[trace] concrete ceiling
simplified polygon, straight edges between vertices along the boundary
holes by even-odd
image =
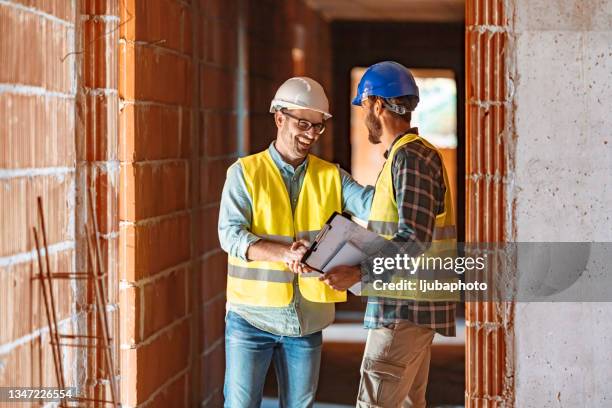
[[[465,0],[306,0],[307,4],[312,8],[322,13],[327,20],[383,21],[406,22],[459,22],[464,20],[464,14]]]

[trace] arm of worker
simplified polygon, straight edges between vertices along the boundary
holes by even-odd
[[[288,263],[301,259],[306,250],[306,244],[300,241],[290,245],[266,240],[250,232],[252,216],[252,203],[245,184],[242,168],[239,162],[235,162],[227,171],[227,176],[222,193],[218,225],[218,234],[222,249],[230,255],[243,260],[258,261],[283,261]]]
[[[254,261],[283,261],[296,273],[302,273],[302,268],[298,265],[303,256],[306,252],[309,244],[305,240],[296,241],[290,245],[264,240],[262,239],[250,245],[247,250],[247,259]]]
[[[353,216],[362,220],[368,220],[374,194],[374,187],[369,185],[364,186],[355,181],[350,174],[339,167],[341,177],[342,195],[342,207],[343,211],[348,213]]]

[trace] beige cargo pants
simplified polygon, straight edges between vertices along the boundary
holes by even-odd
[[[361,408],[403,408],[407,407],[420,408],[426,408],[425,396],[428,378],[432,342],[435,332],[431,329],[419,326],[409,322],[403,322],[387,328],[369,329],[361,370],[361,378],[356,407]]]

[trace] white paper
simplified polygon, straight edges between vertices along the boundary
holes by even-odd
[[[354,266],[359,264],[368,257],[367,255],[349,241],[347,241],[326,265],[323,269],[323,272],[327,272],[337,266],[344,265]],[[358,282],[347,289],[356,295],[360,295],[361,291],[361,282]]]

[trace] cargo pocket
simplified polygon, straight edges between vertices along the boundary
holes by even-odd
[[[358,401],[369,407],[396,408],[402,400],[398,397],[400,389],[402,377],[405,367],[384,361],[365,358],[362,367],[362,376],[358,396]]]

